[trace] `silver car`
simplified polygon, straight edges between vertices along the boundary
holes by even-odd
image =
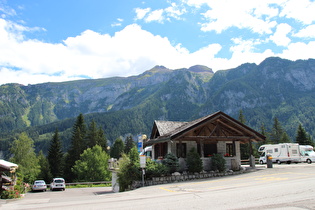
[[[44,180],[36,180],[32,186],[32,191],[45,191],[47,190],[47,186]]]

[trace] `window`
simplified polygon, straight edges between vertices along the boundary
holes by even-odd
[[[278,152],[278,148],[275,148],[274,151],[276,154]]]
[[[265,152],[268,154],[272,154],[274,152],[272,151],[274,150],[270,149]]]
[[[157,159],[164,158],[167,153],[168,149],[166,141],[165,143],[160,143],[155,145],[154,147],[155,155],[154,159]]]
[[[204,143],[204,157],[208,157],[212,156],[212,155],[217,153],[217,144],[215,143]],[[198,153],[201,154],[200,149],[201,149],[201,145],[199,143],[198,146]]]
[[[187,149],[186,143],[177,143],[176,146],[176,154],[179,159],[179,157],[186,158],[186,152],[187,154],[186,147]]]
[[[226,154],[223,156],[230,157],[235,156],[235,147],[233,143],[226,143]]]

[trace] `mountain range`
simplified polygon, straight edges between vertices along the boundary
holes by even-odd
[[[241,109],[246,119],[246,124],[258,131],[263,124],[267,129],[271,129],[275,116],[293,141],[298,125],[302,124],[305,129],[311,136],[315,135],[315,59],[292,61],[271,56],[259,64],[247,63],[232,69],[218,71],[214,73],[211,69],[205,66],[198,65],[187,68],[172,70],[162,66],[157,66],[137,76],[82,80],[54,83],[46,83],[33,85],[5,84],[0,86],[0,142],[1,150],[5,150],[16,133],[27,131],[34,140],[38,149],[47,149],[48,141],[56,128],[61,132],[65,150],[69,143],[69,132],[76,118],[80,113],[84,114],[86,121],[95,120],[99,126],[103,128],[110,143],[118,137],[128,134],[136,135],[142,133],[149,135],[154,120],[190,121],[220,110],[237,119]]]

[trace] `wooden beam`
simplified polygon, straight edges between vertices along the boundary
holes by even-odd
[[[244,133],[233,127],[223,122],[222,120],[218,119],[217,121],[221,124],[236,132],[242,135],[244,135]]]
[[[185,141],[189,141],[206,140],[213,140],[224,141],[241,140],[249,140],[249,137],[245,136],[226,136],[228,137],[224,136],[184,136],[186,137],[182,137],[181,140]]]

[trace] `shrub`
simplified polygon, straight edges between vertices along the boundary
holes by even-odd
[[[186,161],[188,169],[188,171],[193,173],[198,172],[198,173],[202,171],[203,167],[202,160],[201,160],[199,155],[195,148],[192,148],[187,155],[187,159]]]
[[[167,166],[164,165],[151,160],[147,160],[146,165],[146,171],[145,169],[146,174],[146,178],[148,179],[152,179],[152,177],[158,177],[160,176],[168,173],[168,169]]]
[[[142,179],[141,178],[141,174],[140,169],[139,162],[133,163],[130,159],[126,154],[123,154],[119,161],[119,171],[117,172],[119,187],[120,192],[126,191],[126,190],[130,189],[131,186],[133,181]]]
[[[21,194],[25,194],[28,189],[27,184],[23,183],[22,179],[19,177],[17,180],[16,185],[10,189],[6,191],[2,191],[1,195],[0,193],[1,199],[9,199],[20,198],[21,196]]]
[[[211,159],[212,161],[212,170],[217,170],[221,172],[225,171],[225,164],[226,162],[224,158],[221,154],[214,154]]]
[[[174,154],[170,153],[168,153],[165,157],[165,158],[162,162],[166,167],[167,165],[168,171],[169,173],[173,173],[176,172],[179,166],[178,159]]]
[[[8,191],[3,191],[1,195],[1,199],[9,199],[20,198],[20,192],[19,194],[18,190],[6,190]]]

